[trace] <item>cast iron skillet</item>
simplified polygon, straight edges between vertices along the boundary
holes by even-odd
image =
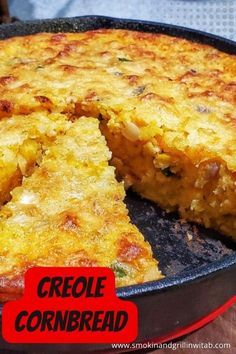
[[[150,201],[144,200],[133,193],[129,192],[126,199],[132,221],[138,226],[152,246],[153,252],[160,262],[160,268],[166,276],[165,280],[149,282],[144,284],[121,288],[117,290],[118,296],[124,299],[130,299],[137,304],[139,313],[139,334],[137,341],[150,341],[168,335],[194,323],[221,306],[236,294],[236,246],[214,231],[189,223],[182,223],[175,214],[167,214]],[[0,39],[8,38],[13,36],[26,35],[41,32],[75,32],[101,28],[120,28],[147,32],[162,33],[185,38],[202,43],[209,44],[228,53],[236,54],[236,43],[226,39],[199,31],[171,25],[142,21],[95,16],[87,16],[72,18],[21,22],[9,25],[2,25],[0,29]],[[1,340],[0,349],[48,351],[79,353],[94,352],[114,352],[110,345],[70,345],[66,344],[60,345],[10,345]]]

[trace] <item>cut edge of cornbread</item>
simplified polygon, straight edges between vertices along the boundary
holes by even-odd
[[[32,266],[107,266],[114,270],[116,277],[116,287],[124,286],[159,279],[163,277],[157,266],[158,262],[153,258],[151,248],[136,227],[130,223],[127,209],[123,201],[125,192],[122,184],[115,180],[114,167],[107,165],[111,155],[106,145],[105,139],[98,128],[98,119],[83,117],[71,124],[63,135],[57,137],[54,143],[45,151],[40,164],[29,177],[24,178],[20,187],[16,187],[12,192],[12,199],[0,211],[0,241],[1,245],[0,284],[0,300],[5,301],[9,299],[16,298],[22,293],[23,285],[23,275],[26,269]]]
[[[70,124],[66,119],[65,115],[45,112],[36,112],[28,115],[15,115],[11,117],[6,117],[0,121],[0,206],[11,199],[11,191],[22,183],[23,178],[31,175],[40,162],[44,151],[48,147],[54,142],[57,136],[64,133]]]
[[[139,138],[140,130],[132,121],[125,124],[112,124],[108,119],[102,119],[100,125],[101,130],[107,141],[108,146],[113,155],[111,162],[115,167],[117,175],[125,181],[126,188],[130,187],[140,195],[157,203],[167,211],[178,211],[181,218],[203,224],[205,227],[214,229],[236,240],[236,193],[235,195],[236,182],[235,173],[230,171],[223,160],[216,156],[208,156],[199,163],[197,161],[201,153],[199,150],[187,152],[178,150],[173,146],[166,145],[162,136],[158,136],[148,139]],[[194,153],[197,157],[194,161]]]

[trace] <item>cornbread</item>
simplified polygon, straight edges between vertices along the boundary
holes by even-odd
[[[1,207],[0,231],[1,244],[0,287],[0,301],[18,297],[22,290],[24,270],[33,265],[99,265],[112,267],[116,274],[117,287],[162,278],[150,248],[136,228],[130,224],[126,208],[122,201],[124,197],[123,186],[114,179],[114,167],[108,166],[108,161],[111,157],[100,131],[104,135],[112,155],[111,163],[116,167],[117,176],[141,195],[156,202],[168,211],[178,211],[181,217],[215,229],[236,240],[236,137],[235,133],[236,105],[236,58],[209,46],[170,36],[121,30],[104,29],[80,33],[43,33],[0,41],[0,201]]]
[[[59,134],[55,141],[44,151],[40,165],[32,172],[31,176],[24,178],[21,186],[14,188],[11,201],[2,207],[0,222],[0,300],[3,301],[18,297],[22,293],[23,285],[23,274],[28,267],[35,266],[105,266],[110,267],[114,270],[116,277],[116,286],[122,286],[162,278],[157,266],[157,262],[152,258],[151,248],[137,229],[130,222],[125,204],[123,203],[124,193],[123,185],[115,180],[114,167],[107,165],[111,155],[98,128],[98,121],[93,118],[81,118],[65,128],[64,134]]]
[[[0,120],[0,205],[10,200],[10,192],[17,186],[21,184],[23,176],[29,176],[37,165],[40,163],[42,154],[47,147],[54,142],[56,137],[64,132],[69,123],[66,119],[64,115],[56,114],[49,114],[38,112],[30,115],[18,115],[5,119]]]
[[[227,54],[209,46],[166,35],[107,29],[80,33],[45,33],[23,37],[12,38],[0,42],[0,117],[5,118],[17,114],[27,115],[33,112],[52,112],[65,114],[70,121],[84,115],[96,117],[101,121],[101,129],[107,140],[113,155],[113,162],[119,175],[124,179],[127,186],[132,186],[140,195],[155,201],[168,211],[177,210],[182,218],[200,223],[219,231],[236,239],[236,195],[235,191],[236,175],[236,138],[235,134],[236,70],[235,56]]]

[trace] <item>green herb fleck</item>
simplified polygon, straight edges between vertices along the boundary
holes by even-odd
[[[35,68],[38,69],[43,69],[45,67],[43,65],[39,65]]]
[[[118,57],[118,60],[122,62],[130,62],[133,61],[129,59],[124,57]]]
[[[115,275],[119,278],[125,277],[127,274],[127,273],[123,266],[119,263],[116,263],[116,262],[112,264],[111,267],[115,273]]]

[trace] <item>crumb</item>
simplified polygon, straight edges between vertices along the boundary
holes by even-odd
[[[193,237],[193,235],[188,232],[187,232],[186,236],[187,236],[188,241],[192,241]]]

